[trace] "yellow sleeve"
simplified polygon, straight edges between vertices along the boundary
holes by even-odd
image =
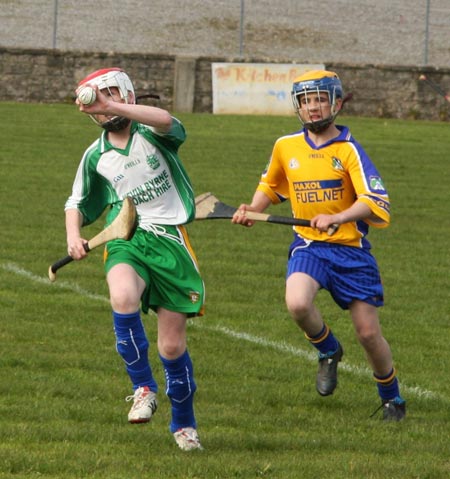
[[[358,201],[365,203],[371,209],[373,216],[365,219],[364,221],[371,226],[378,228],[383,228],[387,227],[390,223],[390,219],[389,202],[383,198],[375,196],[370,195],[365,195],[358,197]]]
[[[363,149],[357,144],[351,148],[355,151],[356,155],[352,154],[349,158],[349,172],[356,194],[357,200],[366,204],[370,209],[373,215],[363,221],[369,225],[378,228],[384,228],[388,226],[390,222],[390,206],[389,197],[380,174]]]
[[[265,169],[262,174],[258,185],[257,190],[262,192],[268,196],[273,204],[278,204],[288,199],[289,199],[289,183],[281,164],[281,155],[278,147],[279,143],[276,142],[273,149],[271,157]]]

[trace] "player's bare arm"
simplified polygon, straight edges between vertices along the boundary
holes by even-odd
[[[161,108],[145,105],[139,105],[134,103],[135,99],[132,93],[129,94],[128,104],[121,97],[118,89],[114,88],[99,90],[98,85],[91,85],[96,94],[96,99],[92,105],[83,105],[78,99],[76,102],[79,106],[79,110],[87,114],[98,115],[108,118],[117,117],[124,117],[129,119],[152,127],[159,133],[165,133],[170,130],[172,123],[172,117],[169,112]]]
[[[270,199],[267,195],[260,191],[256,191],[253,197],[251,204],[241,204],[238,208],[233,217],[231,221],[236,224],[241,224],[245,226],[250,227],[256,222],[247,218],[245,213],[248,211],[256,212],[260,213],[264,212],[271,203]]]
[[[82,238],[80,233],[81,229],[82,221],[82,216],[80,212],[76,209],[68,209],[66,212],[66,223],[67,245],[67,249],[68,253],[73,259],[78,260],[83,258],[88,254],[85,250],[84,245],[88,241],[86,239]]]

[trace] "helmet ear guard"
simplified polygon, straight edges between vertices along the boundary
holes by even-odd
[[[336,73],[328,71],[313,71],[305,74],[294,80],[291,96],[296,113],[300,121],[305,128],[314,133],[319,133],[325,130],[333,122],[340,110],[337,100],[343,98],[343,91],[341,81]],[[318,94],[321,92],[327,93],[329,102],[331,107],[331,113],[329,117],[316,121],[305,122],[302,118],[300,112],[301,106],[298,98],[302,95],[308,96],[308,94]]]
[[[126,103],[136,103],[134,88],[132,83],[128,75],[122,69],[113,67],[113,68],[100,69],[92,73],[79,82],[79,86],[86,84],[96,85],[100,91],[106,89],[111,95],[111,88],[117,88],[121,98]],[[93,121],[107,131],[119,131],[127,127],[130,122],[129,119],[122,117],[115,117],[104,122],[99,122],[94,115],[90,115]]]

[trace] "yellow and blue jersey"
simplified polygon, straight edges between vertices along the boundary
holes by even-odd
[[[353,137],[347,127],[337,126],[340,132],[337,137],[318,147],[311,141],[305,129],[278,139],[275,143],[269,163],[261,176],[257,190],[264,192],[274,204],[290,200],[293,217],[298,218],[310,219],[319,214],[336,214],[348,208],[356,201],[361,201],[368,205],[375,216],[364,220],[342,224],[339,229],[333,236],[329,236],[315,229],[295,226],[293,230],[307,243],[311,241],[323,241],[365,248],[371,248],[365,237],[370,226],[381,228],[388,226],[390,219],[390,207],[388,194],[378,171],[362,147]]]

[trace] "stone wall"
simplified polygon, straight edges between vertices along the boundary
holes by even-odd
[[[110,53],[0,48],[0,75],[2,86],[0,90],[0,101],[58,103],[74,101],[74,90],[79,80],[95,69],[111,66],[119,66],[125,69],[133,79],[137,94],[156,93],[161,96],[160,105],[171,111],[189,111],[207,113],[212,112],[212,91],[211,62],[238,62],[238,59],[213,57],[184,58],[171,55]],[[355,65],[340,63],[328,63],[326,68],[337,72],[342,79],[345,91],[353,93],[353,99],[345,105],[345,115],[406,119],[445,120],[449,119],[449,104],[426,84],[418,79],[422,72],[446,90],[450,91],[450,69],[373,65]],[[247,63],[264,63],[261,59],[254,58]]]

